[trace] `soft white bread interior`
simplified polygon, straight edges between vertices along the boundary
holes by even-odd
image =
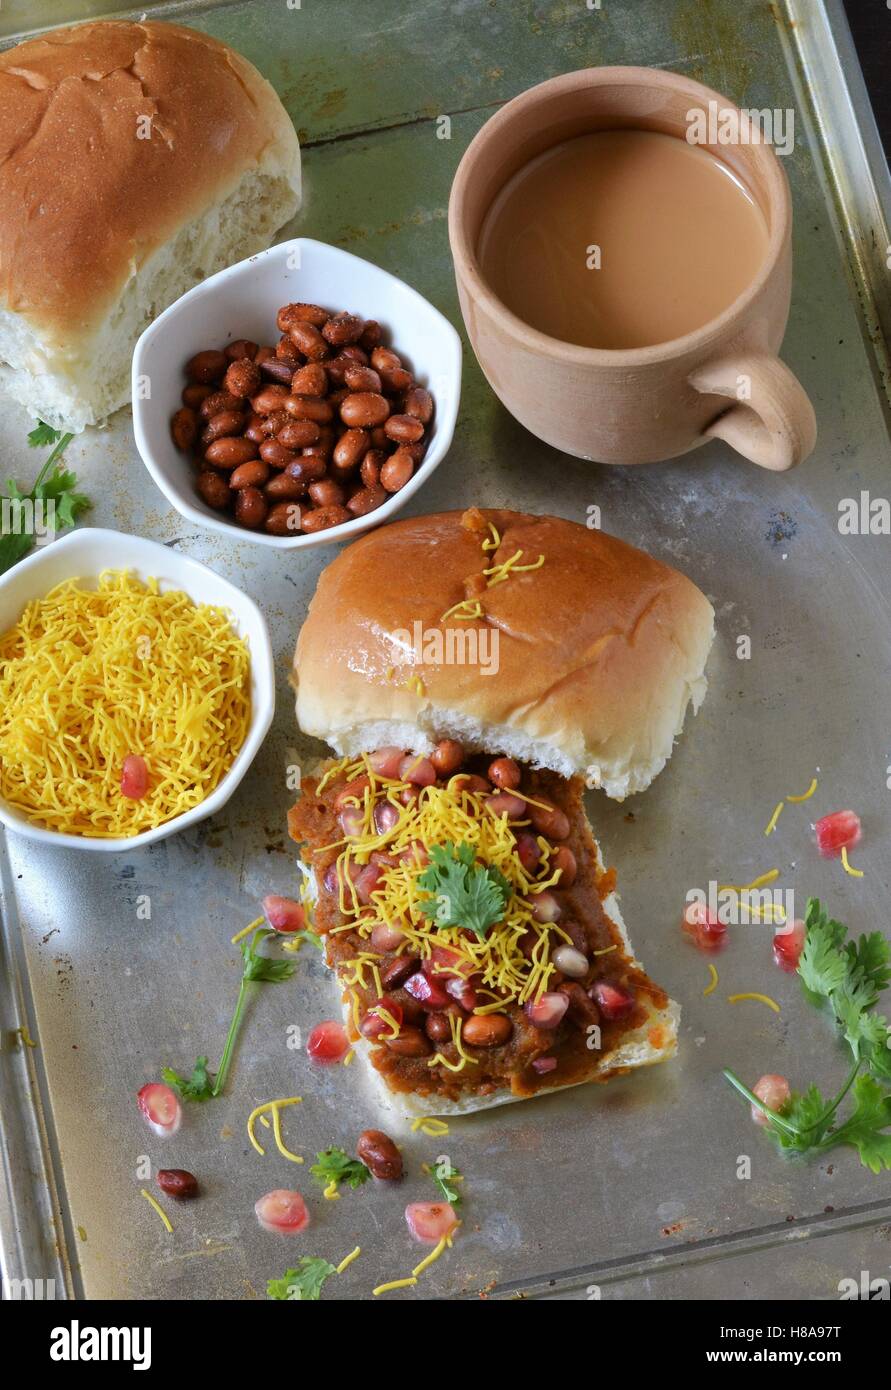
[[[297,643],[292,679],[297,691],[296,714],[301,728],[345,755],[391,744],[426,753],[440,737],[455,737],[469,749],[504,755],[569,776],[579,774],[617,800],[644,789],[663,768],[682,729],[688,704],[697,710],[706,691],[705,662],[715,633],[711,603],[688,578],[644,553],[604,533],[565,520],[506,511],[476,509],[400,520],[366,535],[346,548],[322,573]],[[487,587],[484,571],[508,562],[519,552],[518,565],[542,564]],[[469,619],[445,614],[463,601],[480,602],[482,617]],[[482,542],[493,535],[499,536],[497,547],[483,551]]]
[[[129,399],[131,348],[148,323],[186,290],[225,266],[263,249],[300,203],[300,149],[294,128],[273,88],[244,57],[206,35],[166,23],[107,21],[53,31],[0,54],[0,388],[47,422],[74,431],[100,422]]]

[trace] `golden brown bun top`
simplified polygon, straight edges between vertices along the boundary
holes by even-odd
[[[646,786],[667,760],[690,698],[697,707],[704,692],[703,668],[713,635],[713,612],[707,599],[685,576],[622,541],[572,522],[508,511],[473,511],[407,519],[375,530],[349,546],[323,571],[295,652],[297,715],[302,728],[346,754],[389,743],[421,750],[440,737],[453,736],[486,751],[508,753],[567,775],[578,771],[619,798]],[[481,665],[438,661],[435,637],[419,662],[416,635],[487,628],[498,633],[497,672],[486,675]],[[519,550],[519,564],[544,563],[487,588],[481,571],[510,559]],[[486,618],[468,623],[443,614],[477,590]],[[491,521],[501,537],[497,550],[482,551]]]
[[[127,279],[159,245],[210,204],[224,197],[246,169],[297,145],[296,136],[273,89],[245,59],[213,38],[173,24],[112,22],[85,23],[26,41],[0,55],[0,305],[26,315],[50,337],[100,322]]]

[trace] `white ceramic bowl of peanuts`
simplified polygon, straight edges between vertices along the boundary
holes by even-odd
[[[133,409],[135,440],[145,465],[170,503],[191,522],[273,548],[290,550],[348,539],[391,518],[440,464],[452,441],[460,397],[461,344],[453,325],[414,289],[384,270],[345,251],[301,237],[280,244],[218,273],[182,296],[149,326],[138,341],[133,358]]]

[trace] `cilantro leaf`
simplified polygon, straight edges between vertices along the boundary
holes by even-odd
[[[307,942],[319,950],[324,950],[324,944],[321,936],[308,927],[293,934],[294,939]]]
[[[489,928],[503,918],[511,890],[509,883],[496,867],[476,865],[473,847],[464,842],[460,844],[434,845],[429,849],[430,865],[418,878],[418,885],[432,896],[420,904],[421,911],[441,928],[458,927],[473,931],[483,940]]]
[[[854,1084],[853,1091],[855,1106],[851,1116],[824,1140],[822,1147],[848,1144],[857,1148],[862,1163],[874,1173],[891,1168],[891,1133],[884,1133],[891,1128],[891,1095],[886,1094],[876,1081],[869,1075],[860,1075]]]
[[[328,1187],[332,1181],[338,1184],[345,1182],[354,1190],[364,1184],[370,1176],[370,1170],[360,1160],[350,1158],[343,1149],[332,1147],[317,1154],[317,1163],[311,1166],[310,1171],[315,1179],[323,1187]]]
[[[28,442],[30,447],[47,447],[56,443],[61,438],[62,432],[52,427],[42,420],[38,420],[37,425],[28,433]]]
[[[162,1077],[165,1082],[176,1090],[183,1100],[199,1102],[213,1098],[213,1081],[207,1070],[208,1057],[202,1056],[197,1059],[190,1077],[185,1078],[169,1067],[162,1068]]]
[[[270,1299],[282,1301],[317,1301],[320,1297],[321,1290],[327,1279],[336,1273],[335,1267],[320,1257],[302,1257],[298,1262],[298,1267],[288,1269],[281,1279],[270,1279],[267,1283],[267,1295]]]
[[[459,1170],[453,1166],[449,1158],[444,1155],[439,1157],[431,1170],[431,1177],[442,1199],[454,1207],[460,1207],[462,1200],[461,1194],[455,1186],[449,1186],[461,1177]]]

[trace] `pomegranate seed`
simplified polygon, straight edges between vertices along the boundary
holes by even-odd
[[[522,818],[526,811],[526,803],[522,798],[507,791],[501,791],[487,798],[485,802],[485,809],[497,819],[507,816],[507,820],[517,820]]]
[[[462,978],[453,976],[446,979],[445,986],[446,992],[468,1013],[473,1011],[478,1002],[477,992],[471,984]]]
[[[365,818],[364,810],[353,806],[347,806],[339,812],[338,820],[343,833],[347,838],[357,838],[362,836]]]
[[[370,942],[374,950],[385,953],[397,950],[404,939],[404,933],[401,928],[383,923],[380,923],[373,928],[370,938]]]
[[[602,1015],[606,1020],[610,1021],[624,1017],[631,1011],[634,1005],[634,997],[628,990],[604,981],[598,981],[589,992],[590,996],[598,1006]]]
[[[380,836],[386,834],[394,828],[400,818],[400,814],[396,806],[389,802],[380,802],[375,806],[373,814],[373,822],[375,829]]]
[[[404,750],[393,746],[386,746],[372,752],[369,756],[369,762],[374,772],[382,777],[395,780],[399,777],[400,767],[404,756]]]
[[[147,764],[143,758],[138,755],[132,754],[125,757],[123,762],[120,785],[122,795],[130,799],[137,800],[144,798],[148,789],[149,776]]]
[[[791,1096],[789,1084],[783,1076],[776,1074],[767,1074],[762,1076],[752,1089],[754,1094],[771,1110],[780,1113],[787,1105]],[[753,1121],[760,1126],[768,1125],[768,1119],[760,1109],[752,1104],[751,1111]]]
[[[336,895],[339,891],[339,886],[336,862],[331,864],[324,874],[323,882],[323,886],[326,892]]]
[[[432,785],[436,780],[436,772],[432,763],[428,758],[413,754],[408,754],[401,761],[399,774],[401,779],[419,787]]]
[[[381,867],[376,864],[367,864],[357,873],[354,879],[354,885],[357,897],[360,903],[366,905],[370,902],[371,896],[377,887],[381,876]]]
[[[399,857],[400,863],[409,865],[411,867],[424,868],[429,862],[429,856],[425,847],[421,841],[414,841]]]
[[[182,1109],[179,1099],[170,1087],[161,1083],[149,1083],[141,1088],[137,1095],[138,1105],[146,1121],[155,1133],[163,1137],[174,1134],[179,1129],[182,1117]]]
[[[558,1064],[557,1058],[550,1056],[545,1056],[534,1059],[531,1064],[534,1071],[540,1075],[546,1074],[556,1069]]]
[[[181,1200],[194,1199],[198,1194],[198,1182],[194,1175],[186,1170],[176,1169],[158,1170],[157,1177],[158,1185],[165,1194]]]
[[[791,925],[776,932],[773,939],[773,952],[775,962],[779,968],[788,973],[792,973],[797,970],[800,958],[806,939],[806,924],[800,919],[795,919]]]
[[[435,1245],[454,1230],[458,1223],[458,1219],[451,1204],[443,1202],[416,1202],[408,1205],[405,1210],[405,1218],[412,1237],[420,1243]]]
[[[536,837],[528,831],[524,831],[516,835],[516,851],[522,865],[527,874],[532,874],[540,863],[542,855]]]
[[[303,906],[295,900],[275,895],[267,895],[262,901],[263,910],[267,920],[272,928],[279,933],[287,934],[302,931],[305,927],[305,912]]]
[[[569,996],[560,992],[545,992],[537,1002],[530,1001],[525,1004],[524,1010],[531,1023],[538,1028],[549,1030],[557,1028],[564,1017],[569,1004]]]
[[[537,922],[544,923],[549,923],[557,920],[561,913],[560,905],[552,893],[544,891],[534,896],[532,908],[532,915]]]
[[[582,979],[589,971],[589,961],[586,955],[574,947],[565,944],[558,947],[552,954],[552,961],[555,966],[562,974],[575,979]]]
[[[450,997],[441,983],[419,970],[405,981],[403,988],[427,1010],[438,1010],[446,1007],[450,1001]]]
[[[360,1024],[360,1031],[365,1037],[372,1038],[378,1037],[383,1033],[392,1033],[392,1028],[389,1022],[380,1016],[379,1010],[383,1009],[396,1021],[397,1029],[401,1027],[403,1020],[403,1009],[397,1001],[388,996],[384,996],[375,1006],[366,1013]]]
[[[312,1060],[327,1064],[341,1061],[349,1049],[349,1040],[342,1024],[335,1020],[325,1020],[313,1028],[307,1041],[307,1052]]]
[[[435,977],[441,975],[451,975],[464,978],[473,973],[473,964],[456,952],[447,947],[439,946],[433,946],[430,958],[425,967],[427,974]]]
[[[826,858],[840,855],[842,848],[849,849],[859,843],[862,833],[860,817],[850,809],[832,813],[818,820],[814,825],[819,853]]]
[[[707,906],[699,901],[695,901],[686,907],[682,920],[682,930],[699,949],[707,951],[717,950],[725,943],[727,928]]]
[[[295,1235],[304,1230],[309,1223],[310,1217],[304,1200],[298,1192],[278,1188],[266,1194],[257,1201],[254,1208],[258,1221],[262,1228],[271,1233]]]

